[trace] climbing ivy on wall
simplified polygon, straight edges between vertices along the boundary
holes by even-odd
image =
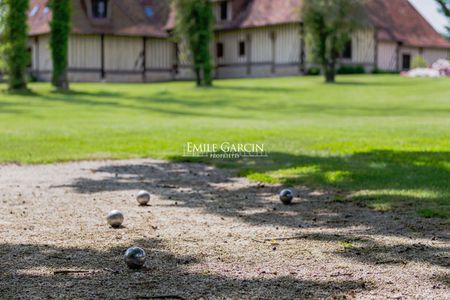
[[[190,50],[191,57],[193,61],[196,80],[198,86],[212,86],[212,64],[209,46],[213,36],[213,32],[214,20],[211,1],[209,0],[175,0],[176,14],[176,32],[181,41],[186,43]]]
[[[66,90],[69,88],[69,84],[67,76],[68,68],[68,49],[69,37],[71,25],[70,26],[71,10],[71,0],[51,0],[50,5],[53,15],[50,25],[51,29],[50,44],[51,53],[53,65],[52,80],[52,84],[58,89]]]
[[[27,20],[28,0],[1,0],[1,18],[2,38],[1,54],[7,76],[9,89],[12,90],[22,90],[27,88],[27,66],[30,60],[29,54],[27,48]]]

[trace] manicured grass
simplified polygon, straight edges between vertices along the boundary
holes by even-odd
[[[268,158],[241,160],[209,161],[223,167],[232,167],[255,181],[279,182],[287,186],[304,184],[314,187],[336,190],[336,201],[358,201],[378,210],[407,209],[428,217],[450,217],[450,79],[409,79],[391,75],[367,76],[339,77],[339,84],[325,85],[320,77],[307,77],[217,81],[212,89],[196,89],[191,82],[148,84],[72,84],[72,93],[62,94],[52,92],[48,84],[31,84],[31,94],[0,94],[0,162],[41,163],[87,159],[148,157],[180,160],[185,142],[204,143],[220,143],[226,141],[237,143],[263,143],[270,153]]]

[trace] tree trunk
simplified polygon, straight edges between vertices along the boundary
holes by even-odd
[[[201,86],[202,85],[201,74],[201,70],[197,63],[195,66],[196,83],[197,86]]]
[[[67,76],[67,68],[64,72],[58,75],[54,74],[52,79],[52,83],[57,89],[65,91],[69,90],[69,84]]]
[[[334,83],[335,81],[335,75],[336,71],[335,68],[335,64],[333,61],[325,66],[325,77],[326,83]]]
[[[203,67],[204,77],[204,85],[207,86],[212,86],[212,80],[213,82],[212,75],[212,67],[210,62],[208,57],[208,59],[205,63]]]

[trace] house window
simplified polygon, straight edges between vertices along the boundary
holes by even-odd
[[[227,1],[224,1],[220,2],[220,20],[225,21],[223,20],[228,20],[228,3]]]
[[[107,16],[107,0],[92,0],[92,16],[95,18],[106,18]]]
[[[223,43],[219,42],[218,44],[217,42],[216,48],[216,52],[217,58],[222,58],[224,55],[224,47]]]
[[[343,51],[342,56],[342,58],[347,59],[352,59],[352,42],[350,39],[346,44]]]
[[[245,56],[246,52],[245,43],[244,41],[240,41],[239,44],[239,56]]]
[[[32,68],[33,63],[33,59],[32,52],[33,52],[32,48],[27,48],[28,57],[32,59],[28,59],[27,64],[27,68]]]

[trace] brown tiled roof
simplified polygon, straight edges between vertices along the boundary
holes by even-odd
[[[218,29],[238,28],[247,28],[274,25],[293,23],[300,23],[300,12],[301,0],[255,0],[251,1],[247,1],[246,5],[242,5],[238,8],[233,9],[236,17],[233,21],[219,25],[218,24]]]
[[[406,45],[420,47],[450,48],[450,43],[441,36],[407,0],[369,0],[367,4],[368,17],[371,22],[378,30],[378,40],[400,42]]]
[[[72,0],[74,4],[73,15],[73,32],[84,34],[102,33],[106,34],[167,37],[167,31],[174,28],[175,12],[170,7],[169,0],[109,0],[111,3],[112,17],[110,21],[105,23],[98,23],[89,18],[83,0]],[[378,30],[378,40],[401,42],[405,45],[423,47],[450,48],[450,43],[443,38],[420,14],[407,0],[367,0],[367,9],[369,20]],[[233,21],[218,24],[216,29],[221,30],[258,27],[292,23],[298,23],[300,19],[300,9],[302,0],[233,0]],[[51,17],[51,12],[45,15],[41,14],[48,0],[30,0],[30,11],[35,5],[39,5],[39,10],[34,16],[30,17],[30,35],[49,33],[48,23]],[[150,18],[145,15],[144,9],[145,5],[151,5],[155,12],[155,16]]]
[[[28,16],[29,34],[32,35],[36,35],[48,33],[50,31],[49,27],[49,23],[51,19],[52,14],[50,10],[47,11],[46,8],[48,0],[30,0],[29,7],[29,18]],[[33,10],[37,9],[34,15],[30,15]],[[45,10],[48,13],[44,13],[44,9]]]
[[[232,11],[233,21],[223,22],[216,25],[216,30],[246,28],[277,25],[281,24],[300,23],[300,7],[302,0],[232,0]],[[168,30],[172,30],[175,25],[175,11],[172,10],[165,28]]]
[[[401,42],[405,45],[420,47],[450,48],[450,43],[439,34],[409,2],[408,0],[366,0],[366,8],[368,17],[372,25],[378,29],[378,40]],[[298,23],[299,19],[302,0],[254,0],[252,1],[247,1],[247,4],[232,22],[218,25],[218,29],[248,28],[252,27],[267,26],[290,23]]]
[[[72,0],[73,5],[72,14],[72,32],[82,34],[108,34],[138,36],[167,37],[167,33],[163,28],[169,13],[169,8],[166,0],[109,0],[110,19],[102,21],[97,21],[89,17],[85,3],[85,0]],[[51,19],[51,11],[45,15],[43,12],[49,0],[30,0],[30,12],[33,12],[34,7],[38,7],[38,11],[33,16],[29,16],[30,35],[35,35],[44,34],[49,32],[49,22]],[[154,11],[154,17],[148,17],[145,13],[145,6],[151,5]]]

